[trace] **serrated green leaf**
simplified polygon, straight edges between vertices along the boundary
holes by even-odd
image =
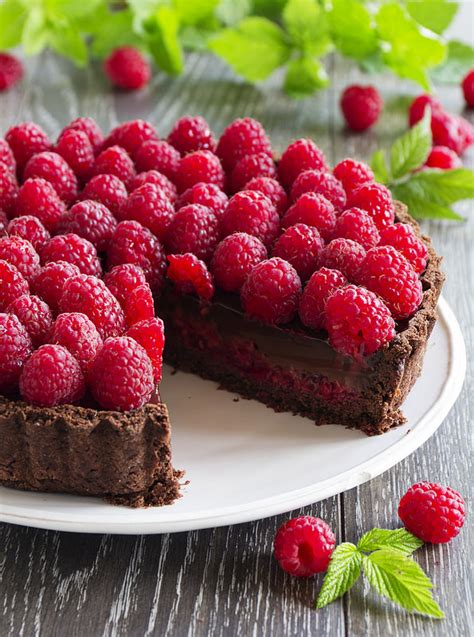
[[[217,6],[219,0],[173,0],[173,4],[181,24],[186,25],[196,25],[198,24],[213,14]]]
[[[304,57],[296,59],[290,61],[285,78],[284,85],[285,92],[290,96],[298,99],[307,97],[316,91],[327,86],[329,81],[325,68],[318,60],[313,58]]]
[[[44,12],[48,19],[55,21],[61,20],[66,18],[69,21],[73,21],[92,14],[102,2],[102,0],[43,0]]]
[[[362,60],[374,54],[377,50],[378,45],[374,22],[368,8],[357,0],[333,0],[332,4],[332,8],[328,16],[331,34],[337,49],[344,55],[358,60]]]
[[[22,38],[22,45],[24,50],[27,55],[33,55],[38,53],[47,45],[48,39],[48,30],[44,14],[40,7],[35,7],[30,10],[23,29]]]
[[[458,3],[445,0],[409,0],[407,3],[407,9],[411,16],[421,25],[438,34],[442,34],[452,21],[458,9]]]
[[[455,221],[464,221],[463,217],[452,210],[449,204],[439,203],[429,199],[430,194],[424,190],[419,188],[416,183],[408,181],[407,183],[390,186],[391,191],[394,198],[406,204],[411,215],[419,219],[427,218],[438,219],[443,219]]]
[[[413,535],[403,528],[392,530],[375,528],[364,534],[358,543],[357,548],[361,551],[368,552],[384,548],[390,548],[398,551],[406,555],[411,555],[417,549],[423,545],[423,541]]]
[[[27,16],[26,8],[21,3],[16,0],[5,0],[0,6],[0,50],[8,49],[16,46],[21,42],[23,30]]]
[[[160,6],[164,5],[168,5],[171,3],[166,0],[126,0],[126,3],[132,12],[137,18],[139,20],[144,20],[152,15]]]
[[[448,50],[447,57],[444,63],[432,70],[431,75],[432,79],[438,82],[453,84],[459,84],[469,70],[474,67],[474,48],[462,42],[454,41],[448,42]]]
[[[281,13],[287,1],[288,0],[252,0],[253,13],[257,15],[277,20],[281,17]]]
[[[210,40],[208,48],[228,62],[237,73],[246,79],[253,82],[265,79],[275,70],[287,62],[290,56],[291,50],[286,40],[284,32],[275,24],[264,18],[253,17],[244,19],[235,29],[225,29],[215,37]]]
[[[91,25],[93,37],[91,47],[92,54],[100,58],[106,57],[114,48],[126,45],[139,47],[143,45],[143,41],[133,30],[133,24],[134,16],[130,10],[125,10],[111,13],[104,6],[100,15],[96,14],[96,22]],[[106,29],[102,28],[104,24],[108,25]]]
[[[322,608],[336,599],[340,597],[351,588],[358,578],[360,574],[362,560],[362,556],[355,545],[351,543],[342,543],[336,547],[333,553],[320,591],[316,603],[316,608]]]
[[[424,115],[418,123],[395,141],[392,147],[390,155],[391,174],[394,179],[398,179],[404,176],[408,173],[418,168],[424,164],[432,147],[431,120],[431,113],[427,108]]]
[[[319,4],[314,0],[288,0],[283,11],[283,23],[292,41],[292,44],[299,50],[311,55],[320,56],[328,52],[331,47],[331,41],[328,30],[328,26],[326,18]]]
[[[71,60],[81,67],[86,64],[88,57],[88,53],[86,45],[79,31],[70,23],[63,21],[58,24],[50,24],[48,31],[48,43],[55,51]]]
[[[156,12],[146,23],[146,29],[148,36],[148,43],[150,51],[157,65],[169,74],[176,75],[180,74],[184,67],[183,53],[178,37],[179,23],[179,19],[174,9],[166,6],[161,6]]]
[[[417,188],[419,193],[440,204],[450,205],[462,200],[474,198],[474,171],[466,168],[458,168],[449,170],[427,169],[413,175],[410,179],[411,188]]]
[[[373,153],[370,164],[375,176],[376,181],[382,183],[386,183],[390,180],[390,176],[389,171],[386,160],[385,153],[383,150],[379,149]]]
[[[363,558],[363,567],[364,573],[372,587],[381,594],[409,611],[413,611],[436,618],[443,618],[444,614],[432,595],[432,583],[418,564],[398,551],[387,549],[380,549]]]
[[[252,4],[251,0],[221,0],[216,10],[216,15],[221,22],[226,26],[231,27],[237,24],[251,13],[252,9]]]

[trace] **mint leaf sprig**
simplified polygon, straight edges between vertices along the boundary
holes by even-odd
[[[343,595],[355,584],[362,572],[371,586],[379,593],[410,612],[415,612],[439,619],[444,617],[444,613],[432,596],[432,583],[422,569],[410,556],[418,548],[422,546],[423,542],[404,529],[391,530],[375,528],[362,536],[357,545],[347,542],[340,544],[334,551],[316,602],[316,608],[322,608]]]

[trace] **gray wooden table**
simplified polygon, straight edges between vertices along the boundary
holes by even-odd
[[[15,636],[186,635],[194,636],[217,635],[314,635],[341,636],[434,635],[467,636],[470,632],[470,528],[466,528],[450,546],[426,546],[416,556],[435,583],[436,596],[448,617],[440,623],[408,614],[373,596],[359,583],[344,599],[317,613],[312,604],[322,579],[297,579],[286,576],[272,558],[272,540],[285,515],[238,526],[170,535],[135,537],[68,534],[0,524],[0,636]],[[0,96],[0,132],[16,122],[31,118],[53,134],[74,117],[91,114],[106,130],[120,121],[139,116],[151,121],[164,136],[175,119],[184,114],[203,114],[218,134],[232,118],[247,115],[261,119],[278,151],[296,137],[311,136],[321,145],[332,163],[349,155],[367,159],[375,148],[386,146],[406,128],[407,96],[417,89],[392,77],[373,79],[384,90],[385,110],[382,120],[373,131],[363,135],[345,133],[336,101],[343,87],[363,77],[334,60],[331,67],[332,89],[303,102],[291,101],[280,93],[281,77],[256,88],[240,83],[223,64],[205,57],[190,57],[184,77],[172,80],[159,73],[144,92],[128,95],[111,93],[105,85],[99,68],[80,71],[48,54],[28,62],[27,78],[19,89]],[[439,252],[445,255],[445,267],[448,277],[444,293],[461,323],[469,353],[469,374],[459,400],[436,434],[418,451],[386,473],[356,489],[290,514],[314,514],[327,520],[337,532],[338,541],[354,540],[373,526],[398,527],[397,502],[409,485],[424,478],[451,485],[467,497],[469,489],[469,440],[472,417],[472,352],[473,320],[472,291],[473,210],[467,203],[463,210],[471,217],[465,224],[425,223],[425,229],[432,235]],[[463,107],[459,88],[441,91],[446,106],[458,112]]]

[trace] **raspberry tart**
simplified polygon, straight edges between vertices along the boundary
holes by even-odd
[[[278,162],[261,123],[249,118],[235,120],[217,140],[202,117],[184,117],[175,124],[165,142],[150,124],[141,120],[126,122],[104,135],[92,118],[79,118],[63,129],[55,143],[33,122],[11,127],[0,147],[0,431],[0,483],[13,488],[100,496],[111,502],[132,506],[167,505],[179,497],[179,472],[172,467],[169,416],[159,394],[162,360],[217,382],[223,387],[276,409],[306,416],[318,424],[337,423],[376,435],[404,422],[400,406],[421,371],[427,341],[436,320],[436,305],[443,281],[439,258],[404,206],[394,201],[364,163],[346,158],[331,170],[321,149],[310,139],[299,139],[288,146]]]

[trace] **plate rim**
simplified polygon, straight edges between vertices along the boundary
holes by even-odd
[[[0,521],[18,525],[60,531],[73,532],[136,535],[170,533],[196,530],[249,522],[284,513],[332,497],[371,480],[394,466],[424,444],[435,432],[442,423],[455,403],[462,389],[467,366],[465,343],[457,318],[445,299],[441,297],[438,303],[439,320],[443,321],[447,329],[451,353],[447,378],[439,397],[410,432],[391,446],[363,463],[325,480],[294,490],[254,501],[244,505],[234,505],[216,510],[211,509],[182,515],[178,518],[169,520],[142,520],[130,522],[118,522],[69,520],[56,514],[46,517],[29,516],[6,511],[0,502]]]

